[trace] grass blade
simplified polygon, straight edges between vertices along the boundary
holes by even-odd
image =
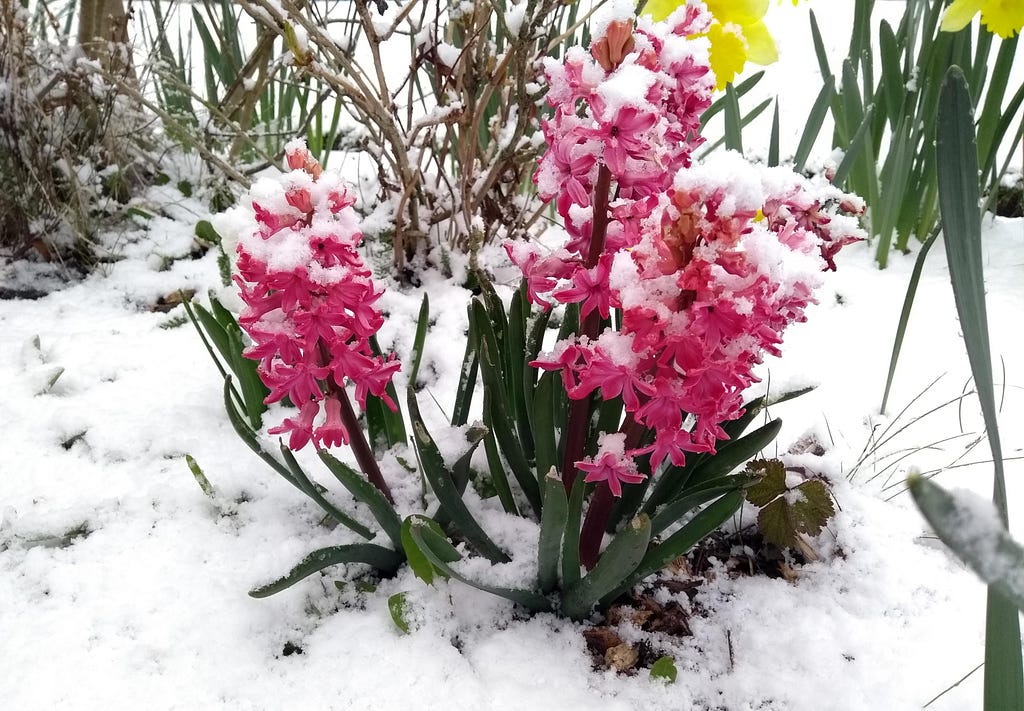
[[[883,398],[880,408],[880,413],[885,414],[894,376],[917,290],[927,255],[937,238],[939,232],[937,228],[922,245],[915,262],[908,285],[895,336],[889,366]]]
[[[831,104],[835,89],[835,79],[829,75],[825,80],[808,116],[807,125],[802,134],[794,158],[794,171],[799,173],[803,171],[807,159],[820,132],[825,117]]]

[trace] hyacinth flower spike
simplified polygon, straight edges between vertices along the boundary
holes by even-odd
[[[394,412],[397,407],[385,391],[400,365],[396,359],[376,355],[369,341],[384,322],[376,303],[381,293],[357,251],[362,236],[353,210],[354,198],[336,175],[325,172],[300,140],[286,146],[286,163],[292,170],[279,181],[258,182],[252,189],[253,230],[239,237],[237,285],[245,305],[238,322],[254,342],[244,355],[258,361],[258,374],[270,390],[267,404],[288,398],[300,411],[267,431],[288,436],[288,447],[297,451],[311,442],[318,450],[349,444],[364,475],[390,502],[394,501],[352,406],[346,385],[353,384],[357,403],[365,409],[371,393]]]
[[[717,82],[701,44],[714,19],[698,3],[676,9],[664,25],[615,17],[595,37],[590,56],[570,51],[562,63],[550,59],[545,67],[554,116],[542,126],[550,147],[534,175],[540,197],[556,202],[569,238],[563,250],[547,255],[521,245],[506,246],[511,259],[522,269],[530,302],[547,310],[553,303],[580,304],[581,323],[575,335],[532,360],[532,367],[560,372],[570,401],[563,440],[562,481],[568,493],[579,475],[595,485],[580,537],[580,560],[588,570],[595,564],[614,501],[629,487],[649,479],[667,463],[680,468],[692,453],[715,453],[716,443],[729,438],[721,424],[743,416],[742,392],[757,380],[751,371],[766,352],[777,354],[781,331],[791,322],[801,320],[823,269],[834,268],[833,254],[861,235],[855,219],[822,208],[828,203],[853,214],[862,209],[857,200],[828,185],[814,188],[793,173],[760,174],[737,155],[724,156],[718,168],[691,165],[691,152],[704,141],[697,132],[700,114],[709,106]],[[587,455],[596,392],[602,401],[621,397],[624,413],[618,432],[600,433],[596,452]],[[615,332],[609,319],[612,308],[621,314],[621,328]],[[751,26],[764,14],[759,5],[751,10]]]

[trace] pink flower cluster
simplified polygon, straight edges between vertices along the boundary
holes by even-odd
[[[236,207],[236,214],[245,224],[238,237],[236,282],[245,305],[238,320],[254,342],[244,355],[259,362],[258,373],[270,390],[268,405],[288,397],[299,412],[268,432],[289,435],[289,448],[300,449],[312,440],[317,448],[348,444],[350,434],[345,427],[345,410],[352,411],[344,389],[348,381],[354,383],[356,399],[363,408],[370,393],[396,408],[384,390],[400,366],[393,354],[388,359],[373,354],[369,341],[384,321],[375,304],[381,293],[356,250],[362,238],[353,206],[354,198],[337,175],[324,171],[299,140],[287,146],[288,171],[276,180],[262,179],[250,189],[252,212]]]
[[[712,18],[707,12],[695,6],[676,12],[674,26],[647,24],[634,30],[632,19],[614,19],[594,42],[589,56],[580,46],[569,49],[563,62],[547,58],[545,72],[549,88],[546,98],[554,110],[553,116],[541,124],[549,149],[542,158],[534,178],[541,198],[554,201],[571,238],[566,249],[587,257],[594,217],[592,199],[600,166],[607,166],[617,190],[606,240],[607,249],[613,251],[636,241],[639,222],[650,215],[657,202],[653,197],[667,189],[676,170],[689,165],[691,152],[705,140],[699,135],[700,115],[710,104],[715,81],[708,62],[706,44],[687,40],[686,36],[705,31]],[[586,280],[582,265],[564,274],[575,283]],[[600,278],[601,273],[592,271],[590,278]]]
[[[854,216],[863,209],[861,202],[826,183],[814,184],[787,169],[756,168],[735,153],[725,153],[703,165],[691,165],[690,153],[702,140],[696,133],[714,85],[703,40],[688,40],[710,21],[701,4],[678,9],[665,24],[641,24],[628,41],[621,37],[633,28],[626,20],[614,20],[592,46],[593,60],[579,52],[567,52],[564,64],[547,66],[554,117],[544,128],[550,146],[535,176],[543,197],[555,200],[569,236],[564,248],[548,254],[535,245],[511,243],[505,247],[526,278],[530,300],[547,308],[551,302],[580,304],[581,320],[594,311],[603,319],[601,330],[564,339],[532,365],[560,373],[570,398],[580,401],[598,390],[603,399],[621,397],[628,415],[623,432],[653,432],[653,444],[604,437],[596,457],[575,463],[589,481],[607,481],[614,494],[639,479],[633,457],[650,453],[652,473],[667,459],[678,467],[691,452],[714,452],[717,441],[727,438],[720,424],[742,415],[742,392],[757,379],[751,370],[767,352],[778,356],[784,328],[801,320],[824,271],[840,247],[863,236]],[[590,241],[600,189],[609,189],[606,241],[596,249]],[[611,308],[622,309],[621,329],[613,330],[608,320]],[[597,176],[603,168],[611,174],[608,186],[599,188]]]

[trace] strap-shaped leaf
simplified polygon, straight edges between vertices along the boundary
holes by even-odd
[[[532,400],[536,470],[548,472],[552,467],[557,468],[558,464],[557,441],[554,421],[556,402],[556,389],[561,386],[558,373],[553,372],[543,373],[538,381]]]
[[[775,440],[782,426],[782,420],[777,418],[741,438],[725,441],[715,455],[706,459],[696,468],[687,482],[688,486],[699,484],[725,475],[744,464]],[[677,489],[669,499],[673,499],[679,494]]]
[[[720,526],[739,509],[743,500],[743,492],[735,491],[723,496],[703,509],[677,531],[659,544],[651,548],[632,575],[617,588],[600,600],[602,606],[607,605],[626,592],[634,585],[650,575],[660,570],[673,560],[686,553],[698,543]]]
[[[988,332],[981,245],[981,225],[976,142],[974,132],[971,97],[962,72],[955,65],[947,73],[942,86],[937,126],[938,184],[945,244],[956,306],[987,433],[995,470],[993,499],[1004,526],[1008,526],[1008,510]],[[997,589],[990,587],[986,620],[985,710],[1024,708],[1024,677],[1018,612]]]
[[[504,390],[495,352],[491,350],[493,346],[484,339],[480,341],[480,361],[488,402],[488,422],[516,480],[522,489],[535,514],[539,517],[541,508],[540,489],[532,469],[527,459],[509,418],[509,406],[504,397]],[[478,327],[481,320],[478,315]]]
[[[363,476],[344,463],[338,460],[325,450],[319,450],[318,455],[330,471],[355,498],[366,505],[385,533],[390,538],[396,549],[400,549],[401,545],[400,534],[401,520],[394,508],[384,495]]]
[[[255,361],[247,358],[243,355],[244,345],[242,331],[232,313],[222,306],[212,293],[209,298],[214,318],[223,328],[227,338],[227,350],[222,354],[236,376],[248,418],[254,429],[260,429],[262,425],[261,416],[267,410],[264,401],[270,391],[260,379]],[[202,308],[197,305],[197,310]]]
[[[430,560],[422,551],[412,536],[412,528],[413,524],[435,527],[439,536],[443,537],[443,532],[436,522],[427,517],[418,515],[410,515],[403,521],[401,532],[402,547],[410,567],[417,578],[422,580],[429,585],[432,585],[435,575],[438,574]],[[460,560],[462,556],[453,547],[449,553],[448,563]],[[447,579],[445,574],[440,572],[441,576]]]
[[[466,429],[465,435],[467,443],[470,445],[466,452],[457,459],[452,467],[452,477],[460,494],[465,491],[469,481],[472,457],[479,443],[484,440],[489,430],[478,423]]]
[[[552,466],[544,480],[544,498],[538,547],[538,584],[542,593],[550,593],[558,584],[558,566],[568,513],[568,502],[565,488],[556,468]]]
[[[370,435],[371,445],[375,446],[380,442],[384,442],[388,449],[398,444],[404,444],[408,439],[396,389],[393,383],[389,381],[386,386],[386,393],[396,405],[396,410],[392,411],[381,398],[371,393],[367,395],[365,414],[367,421],[367,428]],[[375,335],[370,337],[369,342],[372,351],[375,356],[383,355]]]
[[[918,287],[927,255],[934,244],[939,234],[936,228],[921,246],[915,261],[907,287],[893,343],[880,412],[885,415],[892,385],[894,381],[895,372]]]
[[[753,457],[775,439],[781,427],[781,420],[777,419],[742,437],[736,436],[763,407],[762,400],[758,398],[740,419],[732,423],[726,423],[724,429],[734,438],[720,442],[716,455],[706,454],[689,459],[683,468],[671,467],[660,476],[642,511],[650,515],[659,507],[677,498],[688,488],[726,475]]]
[[[987,518],[986,502],[970,493],[953,494],[927,478],[917,475],[908,478],[908,487],[923,515],[940,539],[983,580],[1022,610],[1024,610],[1024,547],[1014,540],[993,508],[991,518]],[[976,504],[971,498],[978,498]]]
[[[477,351],[476,342],[478,337],[473,322],[472,306],[467,306],[468,324],[467,343],[462,365],[451,422],[454,427],[465,425],[468,420],[473,394],[475,389],[478,369]]]
[[[678,521],[694,509],[729,492],[740,490],[751,481],[751,478],[743,475],[730,475],[713,479],[693,487],[688,487],[676,498],[658,510],[652,521],[652,536],[656,536]]]
[[[767,160],[767,166],[772,167],[779,166],[780,150],[780,117],[778,97],[776,96],[774,103],[773,119],[770,134],[769,146]]]
[[[534,439],[538,436],[535,430],[536,426],[533,419],[535,414],[533,402],[538,382],[538,369],[530,365],[538,356],[543,347],[544,337],[547,332],[547,325],[550,319],[552,309],[538,311],[529,323],[529,329],[526,341],[524,356],[521,363],[522,373],[522,385],[526,409]],[[547,470],[538,467],[538,472]],[[525,284],[520,288],[525,288]]]
[[[439,573],[475,588],[510,600],[533,612],[546,612],[552,609],[551,602],[544,596],[534,591],[493,586],[471,580],[452,568],[449,564],[460,558],[452,558],[459,555],[451,544],[439,531],[436,526],[432,527],[425,522],[430,520],[416,515],[408,517],[410,539],[423,557],[427,559]]]
[[[231,359],[229,339],[226,330],[210,312],[201,305],[197,303],[192,303],[191,307],[194,311],[195,315],[212,343],[216,348],[224,362],[230,364]]]
[[[266,463],[292,485],[304,491],[288,469],[284,465],[263,449],[254,432],[238,411],[233,398],[231,385],[232,381],[230,376],[226,376],[223,391],[223,398],[226,412],[229,420],[242,441]]]
[[[429,299],[428,294],[424,292],[418,316],[416,330],[414,336],[409,375],[409,388],[414,389],[417,385],[418,373],[422,358],[429,321]]]
[[[305,473],[294,457],[290,449],[282,444],[281,451],[287,467],[301,490],[327,513],[338,522],[368,540],[372,540],[375,536],[374,532],[354,519],[325,498],[321,491]]]
[[[349,544],[325,548],[315,551],[307,556],[284,576],[268,584],[254,588],[248,594],[255,598],[264,598],[288,588],[306,577],[332,565],[343,563],[361,563],[368,564],[385,576],[390,576],[396,573],[404,558],[395,551],[373,544]]]
[[[894,129],[899,118],[904,112],[904,102],[908,94],[906,80],[901,66],[898,42],[890,24],[886,20],[882,20],[879,30],[879,44],[882,69],[881,85],[884,92],[886,106],[890,129]]]
[[[443,509],[453,523],[479,553],[493,562],[506,562],[510,559],[489,537],[466,506],[459,490],[433,439],[427,430],[421,416],[415,394],[410,386],[408,393],[408,409],[413,429],[413,438],[421,469]],[[470,443],[471,449],[476,447],[480,440]]]
[[[831,181],[836,185],[843,185],[850,173],[855,163],[866,147],[876,109],[874,103],[867,107],[864,116],[854,135],[845,148],[843,157]]]
[[[561,571],[562,589],[567,589],[576,584],[581,578],[580,544],[583,503],[586,497],[587,490],[594,488],[585,482],[584,477],[576,477],[568,498],[568,503],[561,559]]]
[[[742,154],[743,150],[742,143],[742,133],[740,111],[738,96],[731,83],[726,85],[725,94],[725,101],[723,114],[724,118],[724,136],[726,149],[738,152]]]
[[[802,172],[807,159],[819,133],[835,92],[834,77],[827,76],[808,116],[807,124],[802,133],[794,158],[794,171]]]
[[[527,320],[530,310],[524,290],[520,288],[513,296],[510,305],[505,349],[503,354],[506,362],[505,371],[507,375],[508,399],[518,435],[525,457],[529,460],[534,459],[534,444],[524,382],[525,370],[523,366],[526,358]]]
[[[580,620],[586,617],[596,603],[610,592],[620,587],[627,578],[637,569],[647,552],[651,537],[651,521],[645,514],[631,520],[612,540],[592,570],[578,582],[567,589],[562,598],[562,613],[574,620]]]
[[[724,110],[727,98],[723,95],[713,102],[709,108],[702,113],[700,118],[701,128],[705,127],[712,118]],[[765,72],[760,70],[735,86],[735,92],[738,97],[742,97],[755,87],[763,77]]]
[[[490,416],[489,397],[485,391],[484,400],[484,423],[488,430],[484,440],[485,451],[490,477],[499,499],[505,512],[518,516],[519,513],[500,454],[497,442],[494,436]]]
[[[832,75],[828,59],[828,53],[825,48],[824,44],[814,11],[812,9],[809,13],[809,17],[812,39],[816,57],[819,65],[819,69],[822,77],[827,77]]]

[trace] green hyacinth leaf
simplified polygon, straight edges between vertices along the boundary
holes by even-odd
[[[568,502],[566,490],[556,469],[553,465],[545,478],[544,487],[544,496],[538,550],[538,584],[542,593],[548,594],[557,586],[559,560],[568,512]]]
[[[301,490],[327,513],[338,522],[369,541],[375,537],[374,532],[337,507],[324,496],[325,490],[310,479],[298,463],[290,449],[282,444],[280,448],[285,463]]]
[[[455,482],[451,473],[423,421],[414,392],[410,386],[408,393],[408,409],[413,429],[413,438],[422,473],[426,478],[446,515],[465,537],[474,549],[494,563],[507,562],[509,558],[486,533],[466,505],[461,492]],[[478,439],[470,444],[471,451],[482,441]]]
[[[647,552],[651,537],[651,520],[642,514],[628,523],[612,540],[592,570],[575,584],[567,589],[562,598],[562,613],[576,621],[584,619],[598,601],[610,592],[620,587],[625,580],[637,569]]]
[[[602,599],[601,604],[606,605],[629,590],[634,585],[650,575],[662,569],[672,561],[686,553],[736,513],[743,502],[743,492],[735,491],[726,494],[704,508],[677,531],[660,543],[650,548],[637,568],[622,584]]]
[[[685,516],[693,510],[727,493],[741,489],[750,482],[750,478],[745,475],[730,475],[705,482],[698,486],[687,488],[685,492],[671,502],[660,508],[652,519],[652,536],[658,535]]]
[[[406,555],[409,565],[415,576],[431,586],[436,574],[440,574],[442,578],[447,579],[447,575],[442,571],[438,571],[424,552],[416,539],[412,535],[413,526],[421,526],[433,527],[442,539],[444,535],[437,523],[427,517],[419,515],[412,515],[404,519],[400,534],[403,549]],[[453,548],[448,553],[449,563],[461,559],[461,555]]]
[[[355,498],[367,506],[385,533],[392,542],[396,549],[401,549],[400,531],[402,522],[392,505],[383,494],[362,475],[334,457],[325,450],[318,450],[318,455],[330,471]]]
[[[448,578],[453,578],[467,585],[512,601],[533,612],[546,612],[552,609],[551,603],[545,596],[530,590],[506,588],[481,583],[467,578],[448,564],[462,558],[436,525],[431,526],[428,518],[420,516],[410,516],[409,535],[414,544],[438,573]]]
[[[315,551],[307,556],[286,575],[268,584],[252,589],[248,594],[255,598],[264,598],[288,588],[303,579],[330,566],[342,563],[361,563],[369,565],[384,575],[393,575],[402,563],[402,556],[395,551],[373,544],[350,544],[325,548]]]

